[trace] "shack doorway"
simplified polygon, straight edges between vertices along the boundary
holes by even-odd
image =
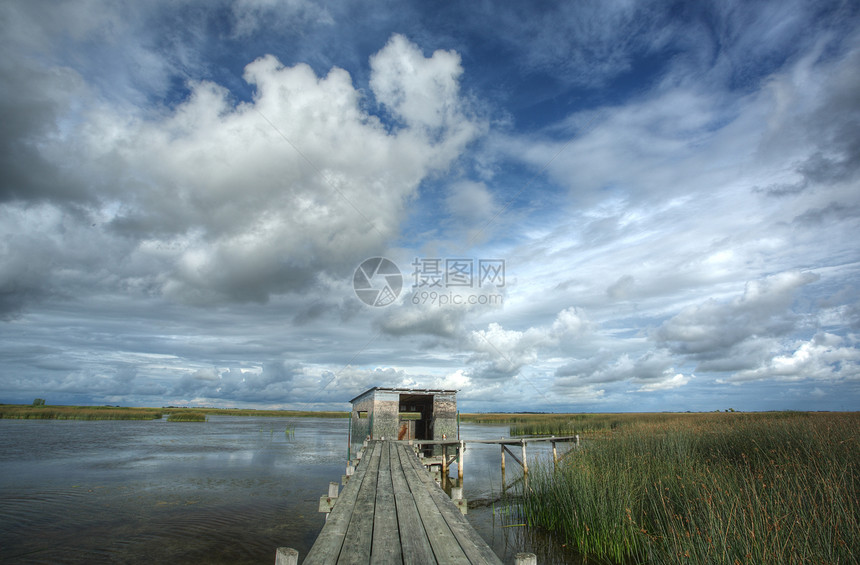
[[[398,440],[424,440],[433,439],[433,394],[413,394],[401,393],[399,400],[398,429]]]

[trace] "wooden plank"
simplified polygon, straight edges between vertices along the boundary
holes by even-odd
[[[467,557],[471,563],[484,563],[501,565],[501,561],[488,545],[473,528],[457,507],[452,502],[441,488],[425,473],[421,477],[440,514],[445,520]]]
[[[340,494],[338,502],[335,506],[312,548],[303,562],[304,565],[332,565],[336,563],[353,514],[355,503],[362,483],[367,473],[368,465],[362,464],[356,470],[353,476]]]
[[[391,477],[395,500],[403,563],[407,564],[424,565],[435,562],[435,558],[421,520],[412,494],[409,490],[404,473],[399,449],[395,449],[391,454],[390,461]],[[416,457],[405,448],[409,457]]]
[[[437,563],[444,564],[459,564],[470,563],[445,520],[439,513],[436,505],[431,498],[428,486],[422,479],[422,475],[426,475],[423,469],[413,464],[413,457],[405,450],[398,450],[402,463],[404,475],[414,498],[418,511]]]
[[[401,549],[400,534],[398,525],[395,498],[390,460],[393,444],[387,442],[382,446],[376,496],[375,513],[373,519],[373,533],[371,563],[385,565],[398,565],[403,562]]]
[[[374,524],[374,518],[381,453],[386,445],[378,441],[376,446],[363,462],[367,467],[365,476],[355,502],[353,514],[348,527],[337,563],[341,565],[353,565],[370,563]]]

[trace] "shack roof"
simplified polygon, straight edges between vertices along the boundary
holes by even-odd
[[[407,388],[374,387],[373,387],[365,391],[349,401],[351,403],[371,392],[379,391],[414,394],[455,394],[459,391],[448,389],[429,389]]]

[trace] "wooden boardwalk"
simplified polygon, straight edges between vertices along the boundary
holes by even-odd
[[[458,508],[430,476],[409,445],[390,441],[369,441],[359,465],[339,495],[325,525],[303,563],[307,565],[330,564],[501,564],[500,560],[471,526]]]

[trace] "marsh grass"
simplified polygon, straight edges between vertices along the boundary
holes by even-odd
[[[207,415],[247,416],[292,418],[309,417],[332,418],[347,418],[350,412],[321,412],[274,410],[261,410],[230,408],[152,408],[93,406],[74,406],[18,405],[0,404],[0,419],[49,419],[72,420],[144,420],[161,419],[164,413],[169,413],[168,421],[205,421]],[[176,419],[185,414],[194,414],[186,419]]]
[[[534,527],[556,532],[586,555],[621,562],[674,563],[855,563],[860,541],[860,472],[860,414],[763,413],[759,414],[678,414],[670,418],[643,416],[616,429],[609,438],[588,442],[586,447],[571,455],[556,472],[551,462],[530,465],[529,487],[513,505],[519,511],[518,519]]]
[[[562,436],[580,434],[588,432],[602,434],[622,427],[640,423],[643,419],[653,422],[670,421],[690,415],[675,413],[591,413],[573,414],[535,413],[487,413],[483,414],[461,414],[461,421],[467,422],[493,424],[509,424],[509,435],[514,436],[547,436],[551,435]]]
[[[177,413],[169,413],[167,419],[168,422],[206,422],[207,418],[205,413],[197,412],[181,412]]]
[[[163,413],[160,409],[142,408],[133,408],[90,406],[64,406],[0,405],[0,419],[43,419],[66,420],[150,420],[162,418]]]

